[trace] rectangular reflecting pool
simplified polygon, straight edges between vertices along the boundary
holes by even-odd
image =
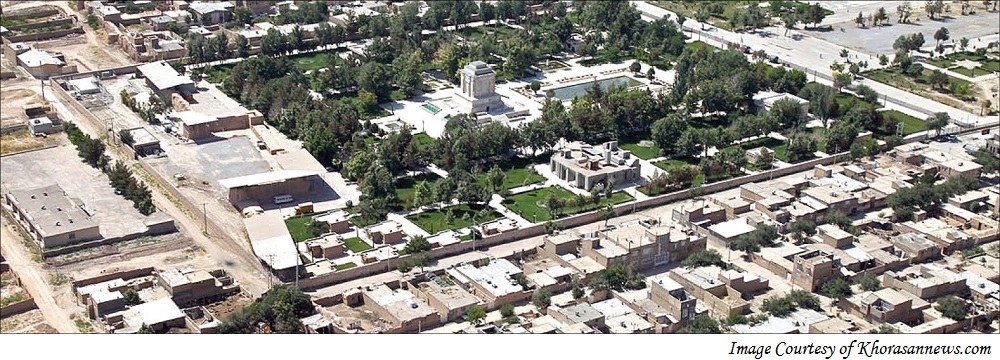
[[[421,105],[425,110],[433,114],[437,114],[440,110],[437,106],[427,103]]]
[[[594,85],[594,81],[582,83],[552,89],[554,97],[564,101],[571,100],[577,97],[585,94],[587,89]],[[640,82],[628,76],[623,75],[615,77],[596,81],[596,82],[604,91],[614,86],[619,86],[632,87],[640,84]]]

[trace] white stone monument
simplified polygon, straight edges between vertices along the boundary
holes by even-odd
[[[496,111],[505,108],[500,96],[495,92],[495,73],[485,62],[479,61],[473,61],[461,70],[461,90],[457,95],[460,110],[467,113],[475,113]]]

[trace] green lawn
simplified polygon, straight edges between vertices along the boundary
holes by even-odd
[[[889,110],[881,112],[881,113],[884,118],[893,119],[903,124],[902,130],[903,136],[905,136],[925,130],[925,123],[924,121],[896,110]]]
[[[684,166],[697,166],[700,162],[700,160],[696,158],[672,158],[663,160],[653,163],[653,165],[665,170],[669,171],[669,170]]]
[[[434,145],[434,139],[425,133],[419,133],[413,135],[412,140],[416,146],[419,151],[424,152],[430,150]]]
[[[835,93],[835,100],[842,114],[846,114],[849,109],[853,108],[857,104],[865,101],[853,95],[846,93],[840,92]]]
[[[962,53],[950,54],[944,57],[933,58],[922,61],[941,68],[946,68],[958,73],[971,77],[982,76],[994,72],[1000,72],[1000,60],[987,58],[985,55],[978,55],[972,52],[964,52]],[[956,65],[955,62],[960,60],[969,60],[978,62],[982,65],[972,69],[970,69]]]
[[[297,55],[289,57],[294,63],[297,68],[304,72],[311,70],[317,70],[326,67],[329,59],[334,58],[333,60],[340,63],[339,58],[335,53],[329,52],[315,52],[317,53],[312,53]]]
[[[482,224],[499,218],[503,216],[484,205],[475,205],[462,204],[454,206],[428,211],[408,216],[405,218],[429,233],[433,234],[445,230],[453,230],[465,228],[473,225],[473,217],[477,215],[484,209],[486,210],[482,216],[475,218],[476,223]],[[449,224],[447,220],[447,213],[450,208],[453,214],[453,221]]]
[[[536,163],[531,159],[523,158],[515,158],[496,165],[506,174],[505,180],[502,186],[502,193],[510,189],[522,186],[543,182],[545,178],[529,168]],[[491,168],[484,168],[481,173],[477,178],[477,182],[489,188],[486,172]]]
[[[344,270],[352,268],[357,267],[357,264],[353,262],[348,262],[350,263],[339,264],[341,265],[335,265],[335,268],[338,270]]]
[[[214,84],[220,84],[224,82],[230,75],[232,69],[235,65],[230,64],[214,66],[206,69],[204,68],[202,69],[206,71],[203,74],[203,78],[207,81]]]
[[[312,220],[312,214],[304,215],[291,217],[285,220],[286,227],[288,228],[290,234],[295,242],[301,242],[313,238],[312,234],[308,231],[307,226]]]
[[[645,141],[641,139],[631,139],[627,140],[623,140],[619,143],[619,147],[629,151],[637,157],[646,160],[660,156],[661,150],[651,140],[644,140],[651,146],[645,146],[639,145]]]
[[[397,197],[405,203],[409,201],[412,202],[415,191],[415,186],[422,181],[434,182],[441,178],[437,174],[431,173],[424,173],[413,176],[400,178],[395,181]]]
[[[344,240],[344,245],[351,251],[355,253],[360,253],[373,248],[365,242],[359,238],[355,237],[349,238]]]
[[[552,186],[534,190],[509,197],[504,202],[505,206],[530,221],[537,222],[547,221],[552,219],[548,211],[544,206],[545,200],[551,195],[561,198],[565,200],[578,197],[575,194],[563,188],[556,186]],[[585,207],[574,206],[563,209],[561,214],[575,214],[591,210],[602,207],[608,204],[619,204],[633,200],[632,196],[624,192],[615,192],[610,202],[602,196],[600,205],[589,204]]]
[[[768,147],[774,151],[774,158],[785,162],[789,161],[787,150],[787,144],[783,144],[773,147]]]
[[[928,80],[928,75],[933,71],[925,69],[923,73],[915,78],[900,73],[898,69],[894,68],[888,68],[884,69],[879,69],[866,72],[863,75],[868,78],[888,85],[913,92],[920,91],[928,91],[932,90]],[[969,86],[970,82],[964,80],[949,76],[949,82],[959,85]]]
[[[516,29],[500,24],[495,23],[488,26],[469,27],[465,27],[458,31],[459,35],[471,41],[478,41],[483,38],[487,32],[492,33],[495,38],[500,39],[508,39],[513,36]]]

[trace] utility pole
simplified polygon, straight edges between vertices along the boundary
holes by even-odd
[[[203,231],[207,236],[207,202],[206,202],[204,203],[203,204]]]

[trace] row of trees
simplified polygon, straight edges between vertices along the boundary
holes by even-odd
[[[111,185],[118,193],[128,200],[132,201],[134,206],[141,214],[146,215],[152,214],[156,209],[152,202],[151,193],[145,184],[135,179],[130,168],[120,161],[115,162],[113,167],[110,163],[110,159],[104,152],[105,146],[101,139],[95,139],[84,133],[73,123],[65,123],[64,128],[68,138],[77,148],[78,154],[87,164],[100,170],[108,176]]]
[[[940,184],[935,184],[937,174],[929,173],[920,179],[911,187],[899,189],[887,198],[887,205],[892,208],[897,218],[903,221],[911,219],[914,211],[921,210],[932,212],[937,211],[938,206],[943,203],[951,196],[961,194],[979,187],[978,179],[963,176],[952,178]]]

